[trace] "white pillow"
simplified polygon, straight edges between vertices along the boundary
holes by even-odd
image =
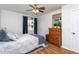
[[[19,37],[19,35],[14,33],[13,33],[17,40]]]
[[[11,32],[7,32],[7,36],[8,35],[10,39],[17,40],[18,39],[18,35]]]

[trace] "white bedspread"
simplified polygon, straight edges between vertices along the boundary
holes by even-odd
[[[20,53],[26,53],[38,47],[39,46],[38,42],[38,38],[35,37],[28,34],[24,35],[17,40],[16,41],[4,42],[0,42],[0,54],[20,54],[18,53],[22,54]]]

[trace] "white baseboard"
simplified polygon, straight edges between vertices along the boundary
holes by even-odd
[[[64,46],[61,47],[68,50],[78,53],[79,53],[79,51],[74,50],[66,47]]]

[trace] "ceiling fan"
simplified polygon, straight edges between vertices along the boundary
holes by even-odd
[[[45,7],[39,7],[39,6],[35,4],[33,5],[28,5],[33,9],[25,10],[27,11],[31,11],[36,14],[40,12],[43,13],[45,11]]]

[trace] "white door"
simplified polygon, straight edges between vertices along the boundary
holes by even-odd
[[[71,32],[72,38],[72,46],[73,50],[78,51],[79,53],[79,9],[74,9],[75,10],[72,10],[71,14],[72,14],[71,16],[72,22],[71,26],[72,24],[72,34]]]
[[[75,51],[79,52],[79,5],[65,5],[67,6],[63,6],[62,9],[62,47]]]

